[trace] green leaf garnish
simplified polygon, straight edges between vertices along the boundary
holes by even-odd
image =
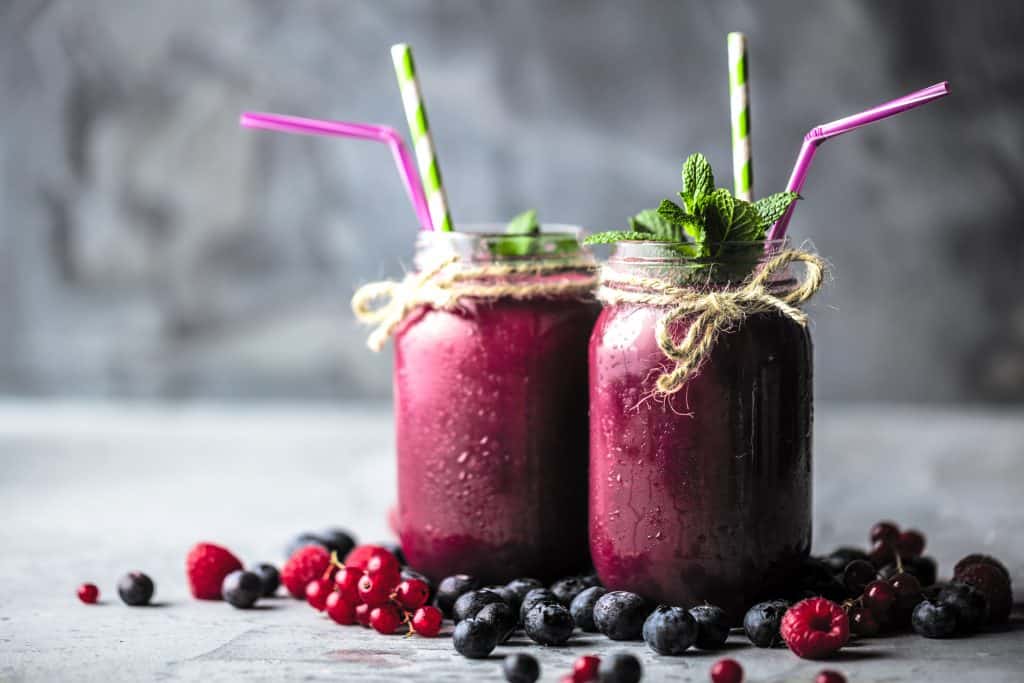
[[[514,257],[535,256],[540,254],[543,242],[545,255],[556,256],[571,254],[578,251],[579,244],[575,236],[560,239],[554,234],[543,240],[537,239],[542,233],[536,210],[529,209],[513,217],[506,226],[505,234],[492,241],[489,246],[491,253],[497,256]]]
[[[510,234],[531,235],[536,235],[540,233],[540,226],[537,220],[537,213],[535,209],[531,209],[521,213],[516,216],[507,224],[506,233]]]
[[[583,242],[584,245],[605,244],[614,243],[622,241],[642,241],[651,240],[655,237],[649,232],[625,231],[607,231],[586,237]]]
[[[753,205],[759,216],[762,223],[770,225],[778,221],[793,202],[801,197],[796,193],[790,192],[780,192],[763,198],[756,201]]]

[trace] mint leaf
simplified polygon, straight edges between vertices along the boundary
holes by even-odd
[[[759,217],[761,225],[765,230],[780,219],[791,204],[799,198],[799,194],[792,192],[780,192],[758,200],[754,202],[753,206]]]
[[[752,203],[736,199],[734,212],[728,235],[728,240],[740,242],[750,242],[764,239],[764,227],[761,222],[760,217]]]
[[[728,228],[732,225],[736,206],[736,201],[731,194],[728,189],[721,188],[713,191],[710,196],[708,204],[710,208],[708,223],[712,222],[712,215],[723,238],[728,234]]]
[[[682,172],[683,189],[680,194],[683,199],[690,214],[697,215],[701,214],[706,204],[706,199],[715,189],[713,173],[709,161],[701,154],[697,153],[691,155],[685,160]]]
[[[664,199],[656,210],[660,216],[672,223],[675,227],[681,229],[681,233],[677,232],[677,236],[674,241],[682,241],[682,234],[686,235],[695,243],[702,243],[705,235],[704,222],[698,217],[688,214],[680,207],[670,200]]]
[[[650,231],[657,239],[668,241],[680,241],[681,237],[680,229],[676,228],[672,223],[667,220],[656,210],[649,209],[640,212],[630,220],[630,225],[633,231],[639,232]]]
[[[650,232],[626,231],[608,231],[588,236],[584,239],[583,244],[588,245],[613,243],[623,241],[645,241],[652,240],[653,236]]]
[[[536,210],[531,209],[521,213],[516,216],[507,224],[506,233],[512,234],[531,235],[537,235],[540,231],[540,226],[537,220],[537,214]]]
[[[533,236],[521,235],[507,235],[499,238],[491,245],[491,250],[495,255],[506,256],[525,256],[533,254],[536,249],[536,241]]]

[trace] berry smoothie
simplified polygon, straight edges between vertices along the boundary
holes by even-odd
[[[808,331],[790,319],[771,314],[755,314],[735,329],[721,335],[697,375],[667,399],[652,396],[656,377],[671,366],[656,343],[654,328],[664,309],[636,304],[617,304],[603,309],[592,336],[589,355],[591,420],[590,511],[591,550],[597,572],[608,589],[630,590],[660,602],[681,606],[707,602],[724,607],[735,620],[758,598],[772,595],[809,552],[811,537],[811,466],[812,366],[811,343]],[[671,330],[674,340],[684,337],[689,323],[683,320]]]
[[[470,573],[491,584],[523,576],[551,579],[584,569],[589,561],[587,542],[587,343],[599,307],[592,299],[575,296],[553,296],[523,300],[501,298],[494,300],[464,299],[459,310],[449,311],[421,308],[408,317],[395,335],[394,390],[397,437],[399,493],[397,523],[403,549],[411,566],[435,580],[456,573]],[[587,278],[585,270],[569,276]]]

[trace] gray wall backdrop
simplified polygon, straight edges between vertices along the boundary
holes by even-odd
[[[726,180],[730,166],[725,33],[741,29],[751,36],[755,187],[761,194],[782,189],[807,128],[947,78],[955,94],[941,102],[827,144],[820,152],[792,231],[832,260],[835,278],[814,305],[818,396],[834,400],[1017,401],[1024,399],[1024,300],[1020,297],[1024,158],[1024,61],[1020,56],[1024,11],[1020,2],[779,1],[775,2],[351,0],[173,2],[169,0],[10,0],[0,3],[0,394],[38,396],[310,398],[384,396],[390,391],[388,354],[370,355],[346,303],[357,283],[397,273],[410,256],[415,222],[383,146],[240,130],[238,112],[253,109],[405,126],[387,47],[404,40],[415,47],[454,217],[458,221],[501,219],[532,206],[545,218],[604,230],[677,190],[681,159],[702,150]]]

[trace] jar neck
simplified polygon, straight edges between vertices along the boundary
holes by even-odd
[[[713,289],[738,285],[748,279],[767,260],[788,246],[788,240],[745,242],[730,242],[707,245],[704,254],[697,255],[695,245],[684,243],[624,241],[616,244],[603,269],[621,277],[653,278],[678,286]],[[788,269],[777,273],[771,279],[771,283],[781,283],[793,278]]]
[[[589,249],[580,244],[581,229],[573,226],[559,225],[545,225],[539,235],[519,235],[484,231],[476,232],[464,231],[456,232],[424,231],[419,233],[416,245],[415,264],[421,269],[454,257],[464,266],[483,266],[494,264],[578,265],[582,268],[594,266],[593,256]]]

